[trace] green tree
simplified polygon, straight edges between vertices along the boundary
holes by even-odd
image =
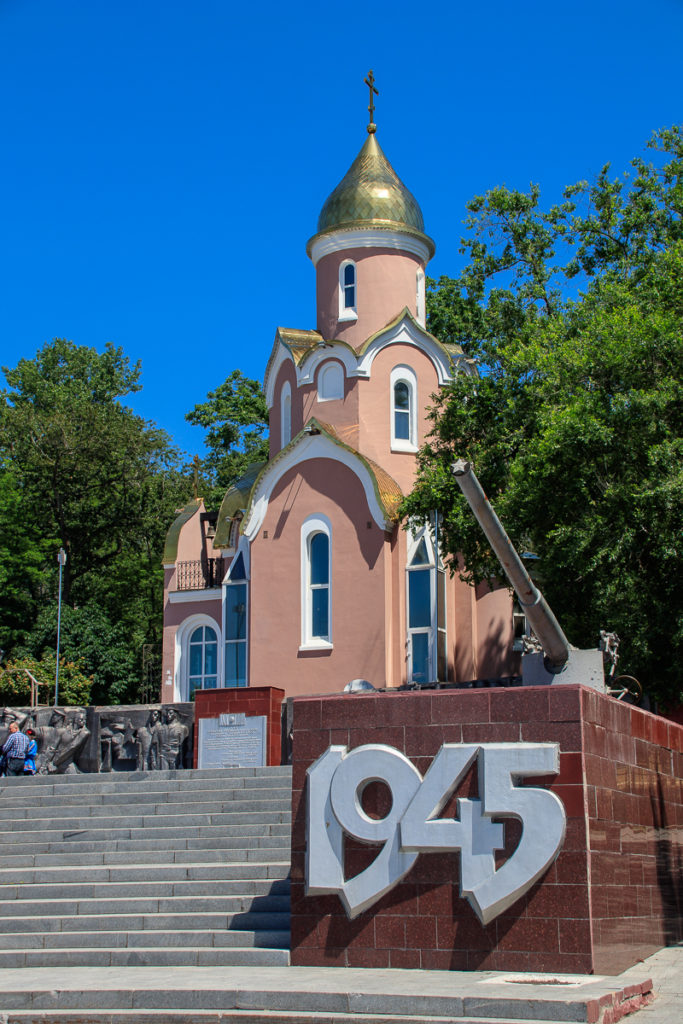
[[[207,458],[203,461],[202,468],[208,493],[204,496],[207,504],[218,506],[229,486],[244,473],[248,465],[268,459],[268,412],[264,394],[260,382],[243,376],[240,370],[234,370],[217,389],[208,393],[206,402],[196,405],[185,417],[191,424],[203,427],[206,431]]]
[[[49,704],[54,700],[56,665],[56,653],[45,651],[40,660],[27,656],[10,660],[4,668],[0,668],[0,704],[16,707],[29,707],[31,702],[31,681],[29,671],[39,684],[38,699],[40,704]],[[91,701],[91,691],[93,680],[82,671],[82,662],[75,662],[60,656],[59,687],[59,705],[88,705]]]
[[[140,364],[132,365],[121,349],[108,344],[103,353],[58,338],[44,346],[33,360],[21,360],[15,369],[4,369],[8,387],[0,395],[0,519],[4,515],[11,544],[3,555],[14,592],[24,590],[26,596],[23,607],[15,601],[0,611],[1,646],[38,657],[56,644],[57,550],[61,545],[67,554],[63,583],[64,618],[62,639],[72,658],[82,657],[76,648],[88,631],[83,623],[90,623],[91,644],[83,661],[87,675],[94,675],[97,700],[133,697],[139,680],[140,643],[161,640],[162,573],[160,561],[165,531],[176,506],[187,496],[188,482],[180,475],[178,457],[165,433],[132,413],[120,400],[139,388]]]
[[[469,259],[460,277],[431,282],[428,304],[430,330],[458,343],[481,365],[479,376],[462,373],[435,401],[432,436],[421,453],[417,487],[405,503],[404,513],[419,519],[436,507],[444,513],[444,537],[453,562],[469,581],[485,579],[501,571],[449,471],[454,456],[469,458],[516,546],[535,549],[546,595],[573,644],[594,647],[600,627],[615,629],[622,638],[622,666],[637,675],[649,691],[663,703],[679,702],[683,694],[683,600],[679,583],[683,529],[683,165],[683,132],[675,128],[656,134],[649,145],[658,153],[656,161],[634,160],[632,176],[612,179],[606,166],[594,184],[581,183],[566,190],[563,202],[544,213],[536,187],[526,195],[500,188],[472,201],[462,250]]]

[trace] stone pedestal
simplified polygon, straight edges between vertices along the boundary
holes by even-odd
[[[292,964],[439,969],[617,973],[665,945],[683,938],[680,913],[683,896],[683,727],[582,686],[562,686],[367,694],[295,699],[293,724]],[[421,853],[408,874],[377,903],[350,921],[337,895],[305,896],[306,818],[306,770],[334,744],[352,749],[368,743],[383,743],[405,754],[424,777],[442,744],[520,743],[558,743],[560,775],[530,779],[524,784],[549,789],[560,798],[567,814],[566,832],[558,857],[529,891],[485,926],[460,894],[460,853]],[[379,848],[345,840],[345,874],[347,879],[370,864]],[[362,805],[371,816],[383,817],[389,809],[381,785],[373,795],[370,786]],[[505,850],[497,865],[513,854],[522,830],[514,822],[505,826]],[[472,769],[453,796],[478,797],[478,774]],[[456,804],[452,799],[442,813],[454,815]]]
[[[266,723],[265,755],[264,765],[281,765],[282,736],[281,731],[281,708],[285,692],[277,687],[260,687],[232,688],[201,690],[195,691],[195,717],[194,768],[198,767],[199,759],[199,722],[203,719],[220,720],[221,715],[240,716],[244,715],[245,719],[237,719],[236,727],[250,720],[265,717]]]

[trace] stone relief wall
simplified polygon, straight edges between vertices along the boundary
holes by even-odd
[[[193,763],[194,707],[192,703],[77,708],[76,707],[3,708],[0,712],[0,747],[8,736],[10,723],[15,720],[22,730],[30,727],[35,730],[38,749],[36,764],[38,774],[64,774],[191,769]]]

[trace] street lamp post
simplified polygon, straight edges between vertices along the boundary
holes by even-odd
[[[67,557],[65,550],[60,547],[57,557],[59,565],[58,609],[57,637],[56,654],[55,693],[55,699],[54,703],[55,707],[58,705],[59,679],[60,634],[61,620],[62,573],[63,567],[66,563]]]

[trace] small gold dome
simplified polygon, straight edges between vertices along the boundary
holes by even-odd
[[[435,249],[433,241],[424,234],[423,215],[415,198],[403,184],[385,156],[373,131],[368,138],[345,176],[329,196],[323,206],[319,217],[316,237],[341,229],[371,227],[382,229],[402,231],[418,237],[426,244],[431,256]]]

